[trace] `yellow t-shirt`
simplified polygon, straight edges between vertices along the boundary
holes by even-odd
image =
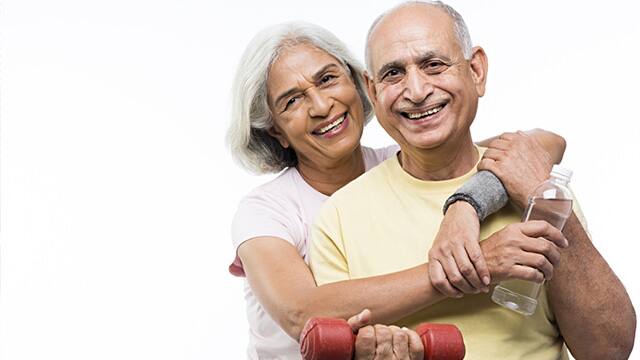
[[[443,219],[442,208],[446,199],[476,172],[476,168],[461,177],[443,181],[425,181],[414,178],[402,169],[396,155],[363,175],[337,192],[325,202],[311,231],[310,265],[318,285],[350,279],[367,277],[400,271],[426,262],[428,251]],[[543,286],[537,310],[532,316],[526,317],[495,304],[490,298],[491,294],[467,295],[460,299],[446,299],[396,323],[413,328],[422,322],[451,323],[457,325],[464,335],[468,359],[567,359],[567,353],[548,303],[546,291]],[[511,223],[521,221],[521,211],[509,205],[489,217],[481,225],[480,239],[484,239]]]

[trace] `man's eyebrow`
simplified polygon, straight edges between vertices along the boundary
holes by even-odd
[[[274,102],[275,106],[279,106],[280,102],[286,98],[297,92],[302,91],[298,87],[294,87],[287,90],[276,98]],[[331,63],[324,66],[313,75],[312,78],[315,81],[319,80],[324,74],[328,70],[332,68],[338,68],[338,64]]]
[[[384,74],[390,69],[395,68],[403,68],[405,64],[399,61],[393,61],[383,65],[380,69],[377,74],[377,79],[381,79]]]
[[[418,56],[415,62],[420,64],[425,62],[434,58],[438,58],[445,62],[446,63],[452,63],[451,59],[445,55],[432,51],[428,51]]]
[[[448,57],[444,55],[437,53],[433,51],[428,51],[423,53],[416,57],[412,61],[413,63],[420,64],[425,62],[434,58],[438,58],[442,59],[445,63],[452,63],[452,60]],[[379,79],[390,69],[395,68],[401,68],[405,67],[405,63],[398,61],[393,61],[383,65],[378,72],[377,75]]]

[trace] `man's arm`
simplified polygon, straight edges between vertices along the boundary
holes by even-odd
[[[623,285],[592,243],[575,214],[572,214],[568,220],[563,231],[570,244],[568,248],[562,251],[560,264],[554,270],[555,275],[548,285],[550,305],[556,317],[559,328],[572,354],[578,359],[627,359],[633,347],[635,334],[636,318],[632,303]]]
[[[572,215],[565,226],[564,232],[570,243],[569,248],[562,251],[560,265],[554,270],[555,275],[548,285],[550,305],[556,316],[561,333],[573,355],[579,359],[626,359],[632,348],[635,334],[635,312],[624,287],[594,246],[576,216]],[[539,143],[526,134],[518,132],[514,134],[504,134],[492,141],[479,166],[479,170],[490,170],[503,182],[513,202],[523,208],[527,202],[527,195],[539,184],[548,177],[551,166],[549,159]],[[525,161],[520,157],[522,145],[537,155]],[[515,141],[518,137],[525,141]]]

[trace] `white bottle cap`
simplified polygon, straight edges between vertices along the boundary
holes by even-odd
[[[572,176],[572,172],[570,169],[564,168],[558,165],[553,165],[551,173],[552,177],[554,175],[558,177],[566,179],[568,181],[570,180]]]

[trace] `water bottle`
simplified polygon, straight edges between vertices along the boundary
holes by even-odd
[[[529,197],[528,204],[523,217],[523,221],[536,220],[544,220],[561,231],[572,211],[572,195],[567,186],[573,171],[554,165],[549,179],[537,187]],[[528,316],[534,313],[538,303],[537,299],[543,284],[522,280],[508,280],[500,283],[494,290],[492,294],[492,301],[509,309]]]

